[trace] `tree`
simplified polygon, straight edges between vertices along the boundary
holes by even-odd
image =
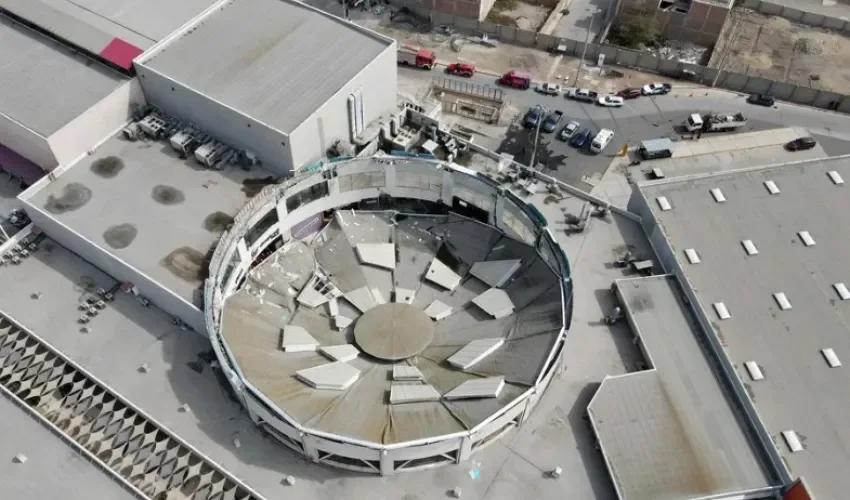
[[[636,48],[656,40],[661,37],[661,30],[658,22],[649,15],[630,16],[626,19],[615,24],[611,30],[610,39],[614,44],[630,48]]]

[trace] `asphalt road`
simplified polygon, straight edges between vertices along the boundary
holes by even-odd
[[[615,132],[615,138],[601,155],[594,155],[586,150],[579,151],[556,139],[554,134],[541,133],[535,163],[541,162],[557,168],[549,174],[569,184],[580,186],[581,179],[601,176],[623,144],[637,145],[644,140],[661,137],[676,137],[682,134],[680,127],[687,115],[696,112],[744,112],[750,123],[738,132],[748,132],[790,126],[807,128],[823,142],[825,151],[831,155],[850,154],[850,122],[850,116],[791,104],[778,104],[771,109],[745,103],[746,96],[722,90],[690,87],[677,88],[674,82],[673,91],[668,95],[628,100],[623,108],[604,108],[594,104],[577,102],[560,97],[542,95],[530,90],[524,91],[502,87],[505,97],[520,113],[498,145],[497,151],[513,154],[517,162],[530,164],[534,133],[521,127],[522,117],[530,107],[539,104],[550,110],[559,110],[565,113],[558,130],[570,120],[576,120],[594,132],[607,127]],[[400,78],[428,81],[435,76],[445,76],[440,72],[399,68]],[[495,86],[495,78],[487,75],[477,75],[461,81],[483,85]]]

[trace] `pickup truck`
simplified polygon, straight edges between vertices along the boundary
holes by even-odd
[[[569,88],[565,93],[566,97],[574,100],[586,102],[595,102],[598,97],[598,93],[584,88]]]
[[[563,112],[556,110],[546,118],[543,123],[541,127],[545,133],[550,133],[554,131],[560,122],[563,116]]]
[[[561,94],[562,90],[562,86],[558,84],[548,83],[542,83],[537,86],[536,91],[540,93],[548,95],[557,96]]]

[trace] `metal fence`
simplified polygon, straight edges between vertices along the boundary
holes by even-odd
[[[441,77],[434,77],[432,83],[434,89],[452,92],[472,96],[502,103],[504,95],[503,90],[498,88],[487,85],[476,84],[460,80]]]

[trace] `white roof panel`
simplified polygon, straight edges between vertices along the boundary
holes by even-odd
[[[507,293],[503,290],[498,288],[491,288],[479,295],[472,300],[473,303],[492,316],[497,319],[508,316],[514,312],[514,305]]]
[[[281,345],[282,349],[286,352],[296,352],[315,351],[319,345],[318,341],[307,332],[307,330],[300,326],[291,325],[283,326]]]
[[[342,330],[349,326],[353,321],[352,319],[346,317],[341,315],[334,316],[335,326],[338,330]]]
[[[396,287],[395,292],[395,302],[399,302],[403,303],[412,304],[414,300],[415,296],[415,290],[408,289],[399,287]]]
[[[822,354],[830,367],[834,368],[842,366],[841,362],[832,348],[821,349]]]
[[[376,301],[371,290],[366,286],[364,286],[344,294],[345,299],[359,310],[364,313],[373,308],[377,305]]]
[[[816,244],[814,239],[812,237],[808,231],[800,231],[798,234],[801,240],[804,244],[806,246],[813,246]]]
[[[395,269],[396,260],[395,245],[391,243],[359,243],[355,245],[358,257],[362,263],[367,264],[386,269]]]
[[[357,358],[360,351],[352,344],[339,344],[341,345],[323,346],[319,348],[320,352],[334,361],[347,362]]]
[[[521,266],[521,259],[514,259],[512,260],[484,261],[474,263],[469,273],[491,287],[495,288],[503,286]]]
[[[775,195],[780,193],[780,191],[778,187],[775,182],[771,180],[766,180],[764,184],[766,188],[771,195]]]
[[[452,307],[438,300],[433,301],[424,311],[427,315],[436,321],[438,321],[447,317],[451,314],[453,310]]]
[[[792,430],[786,430],[781,433],[788,447],[791,452],[798,452],[803,450],[803,447],[796,432]]]
[[[659,206],[662,211],[666,211],[671,210],[672,207],[668,200],[665,196],[661,196],[656,198],[656,200]]]
[[[444,395],[445,399],[449,400],[479,398],[493,398],[498,397],[505,384],[504,377],[490,377],[486,378],[476,379],[465,381]]]
[[[833,171],[826,172],[832,182],[837,185],[843,185],[844,181],[842,177],[839,173],[839,172],[833,170]]]
[[[712,304],[718,317],[722,320],[729,319],[731,316],[727,308],[723,302],[720,302]]]
[[[331,390],[342,391],[347,389],[357,381],[361,371],[343,362],[334,362],[331,363],[297,371],[296,376],[304,382],[314,388],[322,390]]]
[[[745,250],[748,255],[754,255],[758,254],[758,252],[757,248],[752,241],[753,240],[744,240],[741,242]]]
[[[763,373],[758,365],[755,361],[748,361],[744,364],[750,376],[753,381],[759,381],[764,379]]]
[[[416,383],[409,383],[403,382],[401,383],[392,383],[390,389],[390,403],[394,405],[398,404],[422,402],[435,402],[440,400],[441,396],[439,392],[432,386],[428,384]]]
[[[842,300],[846,300],[850,299],[850,291],[844,283],[836,283],[832,285],[838,295]]]
[[[774,299],[782,310],[788,310],[792,308],[790,302],[786,296],[783,292],[779,292],[773,294]]]
[[[504,344],[504,338],[490,338],[488,339],[480,339],[472,341],[448,358],[448,363],[460,369],[467,370],[479,362],[492,353]]]
[[[691,264],[699,264],[701,261],[699,255],[695,249],[689,248],[685,250],[685,254],[688,260]]]
[[[726,201],[726,198],[721,189],[717,188],[714,188],[710,190],[711,194],[717,203],[722,203]]]
[[[458,275],[436,257],[432,261],[427,271],[425,276],[427,280],[449,290],[454,290],[459,284],[462,278]]]
[[[424,376],[420,370],[416,367],[408,365],[394,365],[392,375],[394,381],[419,381],[424,379]]]

